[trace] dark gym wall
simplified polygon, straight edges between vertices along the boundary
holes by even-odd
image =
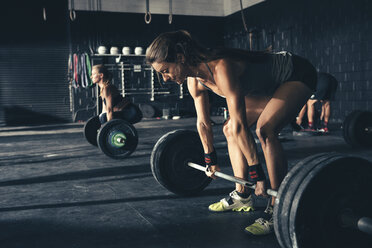
[[[76,11],[76,20],[71,22],[68,15],[67,0],[37,0],[33,1],[23,0],[15,0],[2,3],[3,11],[0,20],[2,24],[2,39],[0,39],[0,125],[17,125],[72,121],[73,116],[70,107],[70,98],[67,66],[70,52],[96,52],[98,45],[114,46],[141,46],[146,47],[160,32],[182,29],[188,30],[194,35],[201,38],[201,42],[207,46],[216,46],[223,45],[223,18],[211,17],[183,16],[173,15],[173,24],[168,24],[168,15],[152,15],[152,20],[150,24],[144,24],[144,14]],[[43,20],[43,7],[45,7],[47,20]],[[207,29],[209,34],[205,35]]]
[[[95,49],[101,44],[109,46],[147,46],[155,36],[162,32],[180,29],[187,29],[206,46],[211,47],[222,45],[245,48],[249,47],[248,39],[243,27],[240,12],[224,18],[187,16],[174,16],[172,25],[168,25],[168,15],[153,15],[151,25],[144,24],[144,14],[92,12],[77,11],[77,19],[69,25],[67,6],[67,0],[57,0],[53,1],[41,0],[30,1],[24,0],[2,2],[3,13],[0,17],[3,35],[0,41],[0,123],[8,122],[24,124],[35,121],[55,119],[59,121],[72,121],[72,115],[69,108],[69,96],[67,74],[67,62],[71,43],[71,51]],[[263,49],[272,44],[275,51],[288,50],[307,58],[320,70],[332,73],[340,82],[332,109],[332,121],[341,122],[348,113],[355,109],[372,110],[372,58],[371,2],[367,0],[345,1],[268,0],[244,10],[248,28],[260,31],[253,38],[253,49]],[[42,6],[46,6],[47,14],[47,22],[42,19]]]
[[[182,29],[187,30],[204,45],[208,47],[224,46],[223,33],[223,28],[224,17],[218,17],[183,16],[179,15],[173,16],[173,23],[169,24],[167,15],[152,14],[152,19],[149,25],[144,22],[144,14],[85,11],[78,11],[76,20],[71,23],[71,40],[73,53],[81,53],[86,52],[90,54],[97,54],[97,48],[101,45],[105,45],[110,51],[110,47],[117,46],[121,52],[123,46],[129,46],[132,50],[132,54],[135,47],[140,46],[145,49],[160,33]],[[144,103],[149,104],[156,109],[156,115],[162,115],[162,110],[177,106],[177,110],[182,114],[190,115],[194,113],[194,106],[191,97],[186,96],[181,100],[175,95],[170,94],[168,95],[156,95],[155,101],[150,101],[150,95],[134,95],[130,96],[132,101],[138,104]],[[90,94],[91,88],[86,88],[80,87],[74,90],[74,110],[76,114],[75,120],[84,120],[92,115],[92,110],[95,111],[96,101],[95,94]],[[215,106],[219,106],[223,104],[218,97],[212,95],[211,100]],[[170,88],[170,93],[177,88],[176,83],[167,83]],[[135,82],[137,78],[126,77],[128,85]],[[112,57],[109,63],[106,56],[105,63],[109,64],[113,62]],[[187,90],[185,86],[184,90],[185,94]],[[93,106],[93,108],[87,108],[87,106]]]
[[[254,30],[252,47],[254,50],[263,49],[271,45],[275,51],[287,50],[304,57],[310,60],[318,70],[328,72],[335,76],[339,82],[335,102],[331,105],[332,109],[331,121],[342,122],[347,114],[356,109],[372,110],[372,3],[368,0],[358,0],[354,1],[344,0],[333,1],[315,0],[310,1],[306,0],[267,0],[267,1],[249,8],[244,11],[246,22],[249,30]],[[241,13],[235,13],[225,19],[225,46],[249,49],[249,41],[242,22]]]
[[[10,125],[38,124],[70,121],[71,117],[69,101],[69,93],[67,79],[67,60],[69,51],[67,25],[67,0],[57,0],[53,1],[41,0],[30,1],[24,0],[2,1],[2,13],[0,17],[2,37],[0,41],[0,123]],[[46,11],[46,20],[43,19],[43,6]]]
[[[150,24],[144,23],[144,14],[104,12],[96,12],[78,11],[76,20],[71,23],[71,37],[73,46],[73,50],[82,50],[93,49],[95,53],[98,46],[103,45],[108,47],[115,46],[121,48],[124,46],[129,46],[132,48],[139,46],[147,47],[157,35],[163,32],[179,30],[180,29],[188,30],[194,36],[198,38],[200,42],[206,46],[220,46],[224,44],[223,37],[223,31],[222,27],[225,19],[221,17],[180,16],[173,16],[173,20],[172,24],[168,24],[168,15],[159,15],[153,14]]]

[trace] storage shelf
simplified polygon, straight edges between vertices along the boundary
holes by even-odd
[[[125,57],[142,57],[140,56],[144,57],[146,55],[144,54],[139,55],[133,54],[126,55],[122,54],[93,54],[93,56],[107,56],[116,57],[120,56]]]

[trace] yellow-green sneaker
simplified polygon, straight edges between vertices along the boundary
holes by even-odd
[[[252,198],[251,194],[248,198],[243,198],[239,196],[236,190],[235,190],[230,193],[228,197],[222,199],[218,202],[210,205],[208,209],[213,212],[217,212],[236,211],[246,211],[246,212],[254,210],[253,205]]]
[[[274,229],[273,216],[273,208],[270,204],[268,206],[264,212],[267,217],[265,218],[259,218],[251,225],[245,228],[245,232],[250,235],[259,236],[265,235],[273,233]]]

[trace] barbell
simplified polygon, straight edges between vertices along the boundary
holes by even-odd
[[[323,153],[308,157],[296,164],[288,173],[282,182],[278,191],[267,190],[268,194],[276,197],[274,209],[274,228],[280,247],[372,247],[372,218],[370,197],[372,196],[372,163],[365,159],[336,153]],[[151,154],[151,169],[155,178],[160,184],[173,193],[184,196],[188,196],[200,193],[211,182],[211,178],[207,177],[204,172],[204,152],[198,133],[190,130],[176,130],[163,135],[155,145]],[[253,188],[253,183],[217,171],[215,176]]]
[[[114,119],[105,123],[102,127],[98,116],[94,116],[87,121],[84,127],[84,136],[89,143],[95,146],[98,146],[101,151],[106,155],[112,158],[117,159],[122,159],[127,157],[134,152],[137,146],[138,142],[138,135],[136,130],[134,126],[127,122],[123,120],[119,119]]]
[[[366,111],[357,110],[350,113],[345,119],[342,126],[344,140],[351,146],[361,148],[359,147],[365,148],[372,147],[372,112]]]

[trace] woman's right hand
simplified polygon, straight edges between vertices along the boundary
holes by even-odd
[[[213,174],[217,171],[220,171],[220,169],[218,165],[212,165],[208,167],[206,167],[206,169],[205,174],[209,177],[214,178],[212,179],[216,179],[216,176]]]
[[[255,194],[258,196],[268,197],[267,192],[266,194],[266,190],[265,181],[257,181],[255,189]]]

